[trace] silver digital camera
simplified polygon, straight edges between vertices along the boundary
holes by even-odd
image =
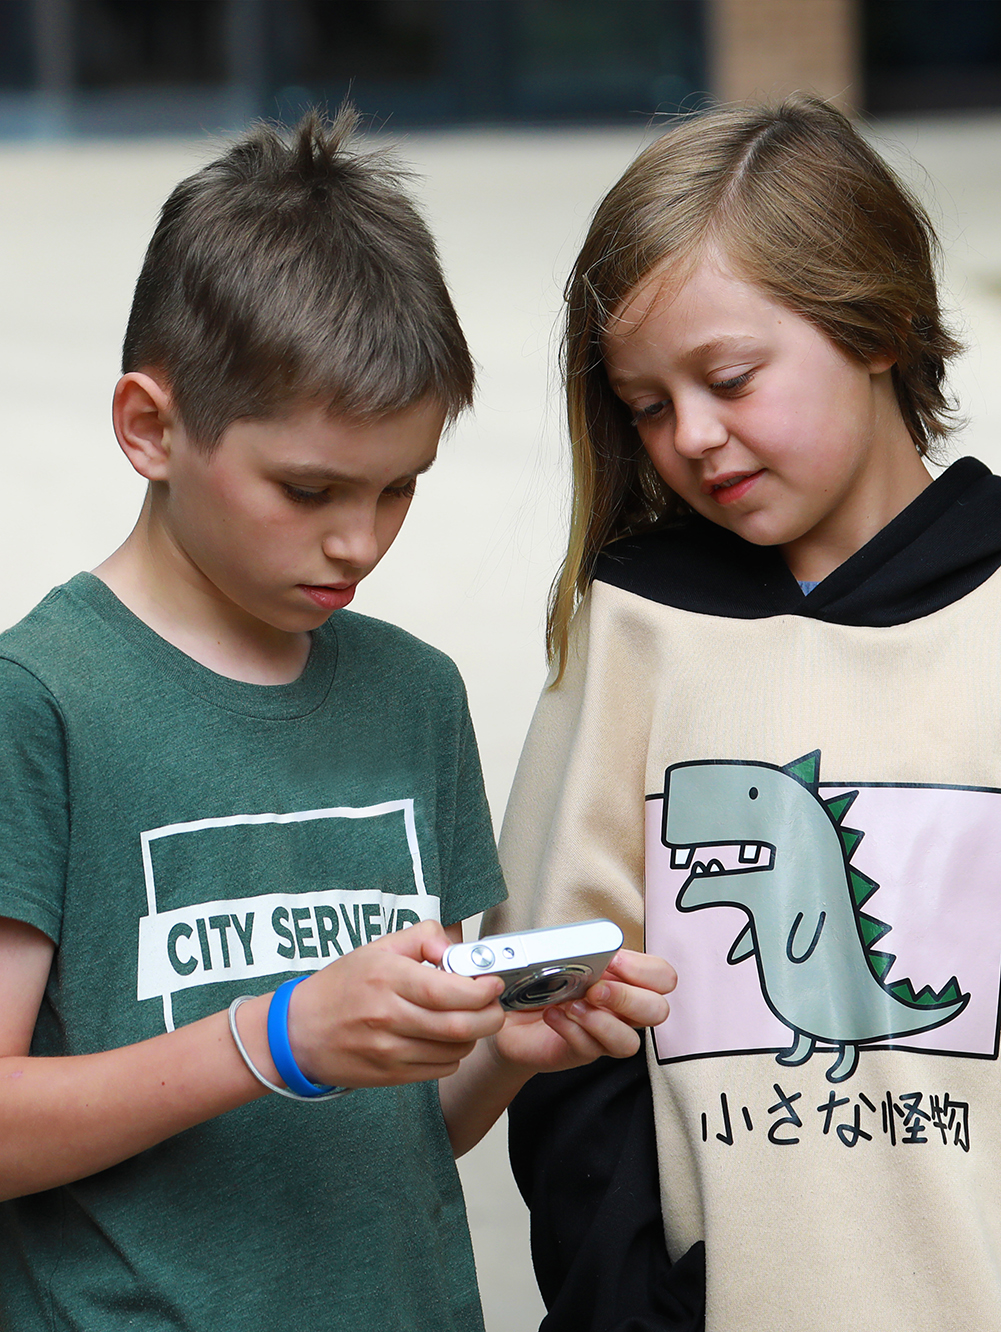
[[[619,926],[605,918],[567,925],[485,937],[476,942],[453,944],[446,949],[441,962],[442,969],[462,976],[500,975],[506,984],[499,1003],[507,1009],[526,1010],[544,1007],[575,999],[596,982],[624,940]]]

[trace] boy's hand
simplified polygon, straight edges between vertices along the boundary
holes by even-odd
[[[503,1028],[491,1042],[500,1060],[539,1072],[551,1072],[579,1066],[602,1056],[625,1057],[636,1053],[641,1042],[636,1028],[658,1025],[668,1017],[669,1005],[665,995],[675,988],[677,978],[674,969],[660,957],[622,949],[615,955],[602,977],[579,1000],[531,1012],[509,1013]]]
[[[387,1085],[448,1077],[481,1037],[495,1035],[504,1024],[504,1012],[497,1001],[504,984],[496,977],[465,978],[435,969],[451,940],[439,923],[428,920],[354,950],[313,975],[294,990],[289,1011],[289,1036],[295,1059],[306,1076],[317,1083],[355,1087]]]

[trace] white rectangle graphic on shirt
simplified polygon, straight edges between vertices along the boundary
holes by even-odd
[[[440,919],[440,899],[426,890],[411,798],[363,807],[339,807],[282,814],[270,813],[232,816],[168,825],[140,835],[149,913],[139,920],[137,999],[162,998],[166,1029],[173,1030],[171,994],[202,985],[296,972],[312,972],[367,942],[425,919]],[[394,895],[375,888],[354,890],[334,887],[298,893],[283,891],[197,902],[163,911],[157,910],[157,889],[151,844],[163,839],[242,825],[287,824],[332,819],[355,820],[387,818],[400,818],[413,876],[413,891]]]
[[[140,920],[137,999],[143,1000],[205,984],[298,971],[311,972],[357,947],[425,919],[439,919],[439,899],[426,894],[393,896],[323,891],[309,894],[277,894],[196,904]]]

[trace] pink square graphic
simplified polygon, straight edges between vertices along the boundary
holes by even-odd
[[[889,985],[907,976],[917,990],[928,984],[937,992],[954,976],[970,999],[962,1013],[938,1028],[893,1040],[893,1046],[997,1058],[1001,965],[1001,791],[922,786],[874,786],[821,783],[821,799],[858,790],[843,824],[866,834],[852,856],[850,864],[881,885],[862,909],[893,927],[875,946],[896,958],[884,981]],[[730,965],[726,954],[748,922],[748,913],[735,906],[711,906],[688,912],[679,911],[676,900],[691,870],[671,867],[671,850],[662,843],[663,795],[646,801],[646,947],[673,962],[679,977],[668,1021],[654,1031],[655,1049],[661,1063],[712,1054],[778,1050],[791,1045],[791,1031],[769,1010],[761,993],[755,957]]]

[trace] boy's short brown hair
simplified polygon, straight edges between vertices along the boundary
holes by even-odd
[[[359,117],[346,105],[331,122],[313,111],[288,135],[269,123],[257,125],[215,161],[181,182],[164,204],[138,279],[123,348],[123,373],[148,369],[163,374],[188,434],[208,450],[234,420],[275,416],[301,402],[321,402],[335,415],[362,421],[405,409],[429,397],[439,402],[451,420],[471,403],[475,371],[445,283],[432,235],[400,185],[404,172],[381,153],[363,154],[347,146]]]

